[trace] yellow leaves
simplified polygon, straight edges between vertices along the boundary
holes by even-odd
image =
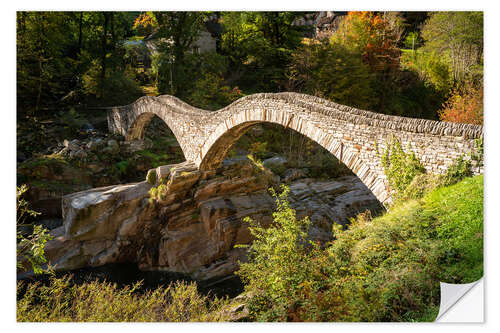
[[[154,17],[151,13],[145,12],[146,13],[141,13],[134,21],[133,28],[135,29],[139,27],[144,27],[152,26],[156,25],[156,21]]]

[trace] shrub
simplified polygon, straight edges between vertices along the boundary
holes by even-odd
[[[440,119],[444,121],[475,124],[482,125],[483,123],[483,108],[484,110],[483,101],[483,87],[479,86],[477,87],[470,83],[466,83],[461,89],[455,89],[450,97],[443,105],[443,107],[439,112]]]
[[[415,176],[411,182],[406,188],[401,196],[401,200],[417,199],[421,198],[428,193],[434,189],[442,186],[445,184],[444,175],[426,174],[420,174]]]
[[[446,172],[445,177],[445,184],[450,185],[454,184],[462,180],[467,177],[471,177],[473,174],[471,169],[472,165],[470,160],[466,160],[463,155],[455,160],[453,164],[449,166]]]
[[[156,170],[149,170],[146,177],[146,181],[151,185],[155,185],[156,183],[157,178],[156,174]]]
[[[406,152],[402,149],[401,144],[398,139],[394,138],[393,137],[392,142],[388,143],[386,148],[382,154],[381,158],[385,173],[388,179],[390,187],[394,193],[396,199],[403,195],[405,190],[417,174],[425,173],[425,169],[416,156],[414,152]]]
[[[257,141],[253,143],[252,143],[249,149],[249,152],[258,159],[261,159],[265,157],[267,152],[267,142],[261,142]]]
[[[17,257],[17,268],[21,270],[28,269],[27,264],[28,261],[35,274],[40,274],[47,270],[42,269],[42,267],[47,261],[45,257],[44,247],[46,242],[52,239],[47,229],[44,228],[40,225],[34,225],[31,223],[26,223],[28,216],[35,217],[41,213],[34,211],[29,208],[29,203],[21,197],[28,190],[28,186],[24,184],[19,187],[16,187],[16,197],[17,229],[17,249],[16,253]],[[29,226],[33,228],[32,233],[26,236],[23,232],[21,228]]]
[[[327,321],[433,321],[439,310],[439,282],[456,283],[468,283],[479,279],[483,273],[483,176],[472,178],[468,178],[455,185],[431,190],[420,199],[396,203],[386,214],[372,220],[369,214],[359,214],[345,230],[336,224],[333,229],[336,239],[323,250],[305,240],[308,220],[296,221],[294,213],[286,202],[286,190],[277,199],[278,205],[274,218],[274,224],[266,230],[252,221],[251,231],[256,239],[250,250],[249,262],[241,265],[240,275],[247,284],[246,289],[251,296],[248,303],[251,318],[260,320]]]
[[[484,138],[482,137],[474,140],[475,144],[475,151],[471,153],[471,160],[475,163],[477,167],[483,167],[484,159]]]
[[[276,199],[276,210],[273,214],[273,224],[265,229],[249,217],[243,219],[250,224],[249,228],[254,240],[249,249],[249,261],[241,264],[237,273],[246,284],[245,290],[255,294],[250,300],[248,305],[256,320],[286,320],[288,311],[295,306],[296,296],[309,276],[312,269],[312,254],[311,249],[316,249],[318,245],[306,240],[310,222],[308,218],[297,220],[295,212],[289,205],[287,198],[290,189],[282,184],[282,192],[277,194],[271,189],[272,194]]]
[[[123,71],[117,71],[107,72],[103,80],[101,77],[101,65],[95,60],[94,60],[89,70],[82,77],[82,87],[83,91],[87,96],[91,96],[97,99],[102,103],[105,103],[109,105],[122,105],[131,103],[144,94],[138,84],[134,79],[134,75]]]

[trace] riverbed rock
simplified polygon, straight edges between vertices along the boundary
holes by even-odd
[[[287,159],[281,156],[274,156],[276,157],[269,158],[264,160],[263,163],[264,166],[269,168],[270,167],[284,166],[287,162]]]
[[[90,151],[95,152],[102,148],[105,144],[105,141],[100,138],[95,138],[97,139],[92,139],[88,142],[86,146]]]
[[[144,140],[136,140],[126,141],[121,144],[124,148],[126,152],[131,153],[137,152],[137,151],[149,149],[153,147],[153,143],[150,139],[146,138],[142,139]]]
[[[119,145],[117,141],[113,139],[111,139],[107,141],[107,146],[110,148],[111,152],[117,152],[119,149]]]
[[[283,175],[283,182],[288,183],[292,181],[306,177],[305,173],[300,169],[289,169],[285,171]]]

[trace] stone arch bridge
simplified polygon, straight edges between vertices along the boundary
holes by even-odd
[[[301,133],[324,147],[352,170],[382,203],[390,201],[390,192],[381,161],[376,151],[376,146],[383,150],[392,137],[398,138],[405,149],[409,147],[421,160],[427,171],[442,174],[455,159],[463,154],[468,154],[475,149],[474,140],[483,136],[483,127],[475,125],[443,122],[385,115],[353,108],[308,95],[295,93],[261,93],[244,97],[217,111],[209,111],[195,108],[172,96],[142,97],[130,105],[110,108],[108,112],[108,127],[111,132],[124,135],[127,140],[142,139],[148,124],[155,115],[162,119],[171,129],[179,143],[187,161],[193,161],[201,170],[215,169],[220,166],[230,147],[253,125],[264,122],[277,123]]]

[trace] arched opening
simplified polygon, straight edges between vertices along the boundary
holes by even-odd
[[[322,241],[331,240],[333,223],[347,224],[351,218],[362,212],[369,211],[372,216],[378,215],[384,209],[381,203],[377,198],[358,176],[334,155],[312,139],[294,130],[275,123],[253,122],[247,122],[236,126],[220,137],[214,144],[214,148],[208,151],[205,159],[200,168],[214,168],[221,167],[227,169],[242,163],[257,163],[274,174],[279,183],[283,183],[290,187],[289,201],[300,217],[309,216],[312,222],[311,233],[313,238]]]
[[[180,145],[172,131],[166,123],[160,118],[152,113],[147,113],[142,115],[136,121],[129,132],[130,136],[127,140],[123,142],[126,154],[122,160],[115,165],[120,173],[120,180],[123,182],[132,182],[144,180],[147,171],[158,166],[180,163],[186,160]]]

